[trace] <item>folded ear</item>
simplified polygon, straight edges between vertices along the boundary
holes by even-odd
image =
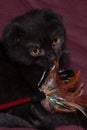
[[[21,45],[22,39],[24,38],[25,34],[25,33],[21,27],[19,26],[22,26],[16,23],[12,23],[6,27],[4,31],[2,40],[4,44],[3,43],[3,47],[5,51],[6,55],[9,59],[9,60],[17,62],[24,62],[28,61],[28,57],[25,51],[25,50]]]
[[[14,44],[18,43],[23,36],[24,35],[24,31],[20,26],[19,24],[15,23],[13,24],[9,24],[5,29],[3,33],[3,41],[9,45],[10,44]]]
[[[42,10],[44,15],[43,15],[45,20],[48,22],[54,21],[59,23],[60,24],[61,23],[62,25],[63,20],[62,16],[59,14],[55,12],[54,12],[50,9],[44,9]]]

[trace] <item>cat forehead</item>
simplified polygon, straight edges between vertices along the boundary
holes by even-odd
[[[27,43],[27,47],[36,48],[41,48],[46,49],[50,47],[51,45],[51,39],[50,38],[46,36],[46,38],[42,37],[40,38],[42,39],[38,38],[38,35],[36,40],[35,38],[31,39],[31,37],[29,38],[28,36],[28,39],[26,43]]]
[[[42,23],[38,24],[34,23],[34,25],[30,26],[32,25],[28,25],[28,27],[26,24],[27,31],[26,29],[26,34],[29,39],[33,41],[33,40],[36,41],[40,41],[45,40],[46,42],[49,38],[49,40],[53,37],[59,33],[60,33],[60,31],[58,27],[58,24],[45,24],[47,23],[40,24]]]

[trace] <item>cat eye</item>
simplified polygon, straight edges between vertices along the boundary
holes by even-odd
[[[59,38],[55,38],[57,39],[54,39],[52,44],[54,45],[52,46],[55,46],[59,44],[60,43],[60,39]]]
[[[38,48],[36,48],[32,50],[31,53],[32,56],[38,56],[40,53],[40,49]]]

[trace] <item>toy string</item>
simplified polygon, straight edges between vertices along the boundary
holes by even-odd
[[[31,102],[31,98],[25,98],[23,99],[22,99],[14,101],[8,103],[2,104],[0,106],[0,110],[6,109],[9,108],[20,105],[26,103]]]
[[[14,101],[3,104],[0,104],[0,110],[1,110],[9,108],[20,105],[26,103],[31,102],[32,99],[29,97],[28,98],[24,98],[19,100]],[[42,75],[40,80],[38,84],[39,87],[42,82],[45,76],[47,71],[45,70]]]

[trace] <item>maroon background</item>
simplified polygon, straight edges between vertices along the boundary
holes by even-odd
[[[2,37],[2,32],[5,26],[15,17],[25,13],[26,12],[32,10],[30,9],[41,8],[50,8],[59,13],[63,16],[64,24],[66,29],[67,35],[67,47],[70,53],[70,66],[74,68],[75,71],[79,69],[81,70],[81,82],[85,83],[84,84],[84,88],[85,92],[83,92],[87,95],[87,58],[87,0],[72,0],[74,1],[66,0],[0,0],[0,37]],[[64,129],[68,130],[70,129],[75,130],[78,128],[74,127],[73,128],[67,127],[69,128],[64,127]],[[63,128],[60,128],[60,130],[63,130]]]
[[[79,129],[78,128],[77,126],[68,126],[70,127],[62,126],[64,127],[59,127],[54,130],[84,130],[83,129],[79,127]],[[35,130],[37,129],[33,129],[23,128],[0,128],[0,130]]]

